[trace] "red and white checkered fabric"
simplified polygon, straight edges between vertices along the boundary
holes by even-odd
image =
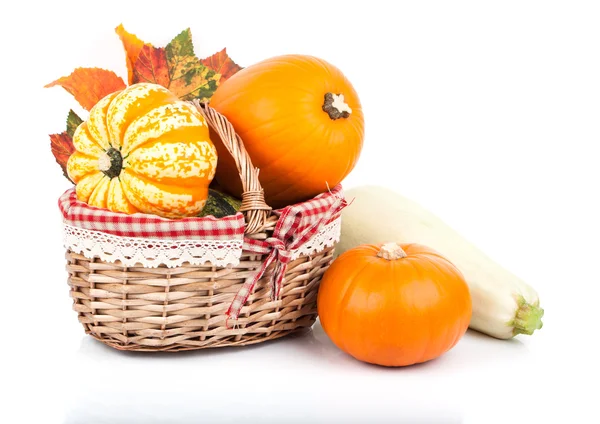
[[[298,249],[316,235],[323,227],[339,218],[341,211],[347,204],[343,196],[341,185],[337,185],[333,190],[323,193],[308,201],[292,205],[273,212],[279,216],[272,237],[262,240],[244,238],[245,223],[243,213],[218,219],[213,217],[193,217],[173,220],[140,213],[130,215],[89,206],[85,203],[77,200],[74,188],[66,191],[59,199],[59,207],[63,215],[64,223],[70,226],[125,237],[177,240],[195,240],[199,239],[222,240],[244,240],[243,250],[256,254],[266,255],[261,267],[255,275],[248,279],[236,295],[227,313],[229,319],[237,319],[243,306],[257,283],[271,263],[276,262],[275,270],[271,278],[272,296],[275,300],[279,295],[287,265],[291,259],[291,251]]]
[[[69,189],[59,198],[59,207],[62,213],[65,224],[75,227],[124,237],[181,240],[212,240],[243,239],[245,223],[243,214],[238,214],[218,219],[211,216],[207,217],[191,217],[173,220],[143,213],[127,214],[94,207],[78,200],[74,189]]]

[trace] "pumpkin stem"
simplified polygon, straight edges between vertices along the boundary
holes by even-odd
[[[120,175],[122,168],[123,163],[123,159],[120,151],[112,147],[98,157],[98,167],[105,175],[111,179]]]
[[[324,103],[322,107],[323,111],[327,112],[332,121],[340,118],[348,118],[352,112],[352,109],[345,103],[343,94],[334,94],[329,92],[325,94]]]
[[[404,251],[398,244],[394,242],[389,242],[391,243],[386,243],[382,245],[377,255],[379,257],[389,260],[394,260],[401,259],[407,257],[407,255]]]

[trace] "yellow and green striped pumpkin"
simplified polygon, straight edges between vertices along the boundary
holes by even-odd
[[[76,185],[77,198],[93,206],[130,214],[138,212],[153,214],[169,218],[178,218],[198,215],[205,205],[208,195],[208,187],[215,174],[217,162],[217,152],[209,137],[209,130],[205,121],[193,105],[180,100],[166,88],[156,84],[138,83],[105,97],[92,108],[88,120],[77,128],[73,138],[73,143],[76,150],[69,158],[67,166],[68,175]]]

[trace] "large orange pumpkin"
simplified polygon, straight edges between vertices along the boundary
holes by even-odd
[[[340,349],[362,361],[387,366],[405,366],[430,360],[439,356],[454,346],[467,330],[472,311],[469,289],[460,271],[446,259],[428,247],[416,244],[403,244],[389,243],[384,245],[363,245],[347,251],[337,258],[323,277],[318,294],[318,313],[325,332]]]
[[[260,168],[260,180],[265,192],[267,203],[276,208],[305,200],[323,192],[341,182],[355,166],[362,147],[364,131],[363,113],[358,96],[351,84],[339,69],[319,58],[301,55],[286,55],[265,60],[240,71],[219,86],[211,100],[211,106],[226,116],[242,139],[256,167]],[[217,137],[212,136],[220,156],[216,179],[227,191],[239,197],[243,192],[235,165]]]

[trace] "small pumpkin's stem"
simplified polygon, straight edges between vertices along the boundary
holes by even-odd
[[[121,172],[123,164],[123,159],[120,151],[116,149],[111,147],[105,152],[100,155],[98,159],[98,164],[99,170],[103,172],[107,177],[112,178],[119,176]]]
[[[334,94],[329,92],[325,94],[324,101],[322,108],[329,116],[333,120],[341,118],[348,118],[352,112],[352,109],[345,103],[343,94]]]
[[[389,242],[391,243],[386,243],[382,245],[377,255],[379,257],[389,260],[394,260],[401,259],[407,257],[407,255],[404,251],[398,244],[394,242]]]

